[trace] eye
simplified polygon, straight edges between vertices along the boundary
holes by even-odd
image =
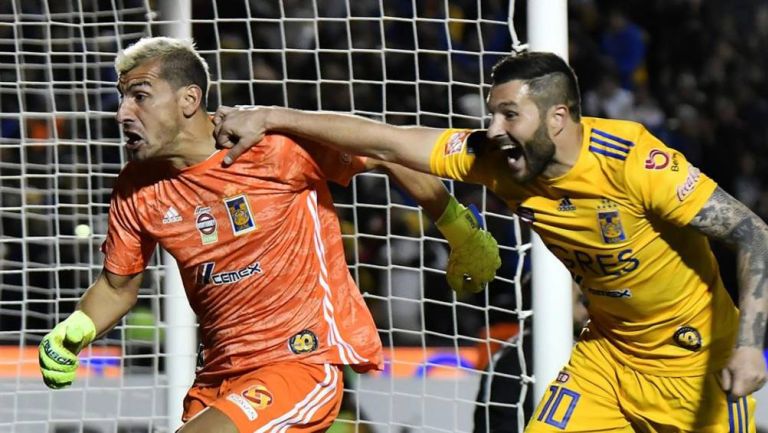
[[[504,117],[508,120],[512,120],[516,118],[517,117],[517,113],[513,111],[507,111],[503,113]]]
[[[143,93],[137,93],[134,95],[134,99],[138,102],[141,102],[146,99],[147,95]]]

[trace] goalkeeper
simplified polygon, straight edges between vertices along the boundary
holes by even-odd
[[[331,144],[335,149],[377,157],[436,175],[486,185],[538,233],[548,247],[569,270],[587,298],[590,322],[560,375],[554,380],[534,413],[526,432],[755,432],[753,393],[765,384],[768,374],[762,352],[768,314],[768,225],[685,159],[681,153],[666,146],[638,123],[581,116],[579,88],[575,73],[562,59],[551,53],[527,53],[502,59],[492,70],[493,81],[487,98],[490,123],[487,131],[478,131],[392,126],[353,116],[261,107],[218,110],[215,120],[218,143],[231,149],[227,162],[262,138],[265,131],[286,133]],[[709,239],[727,242],[737,250],[739,296],[737,309],[724,287]]]
[[[328,151],[315,143],[274,134],[230,167],[221,166],[226,152],[215,149],[214,126],[204,108],[209,81],[207,65],[190,42],[168,38],[145,38],[120,53],[116,60],[121,100],[117,115],[132,160],[121,172],[115,184],[110,206],[103,272],[83,296],[76,311],[42,339],[39,354],[43,380],[50,388],[62,388],[74,382],[80,350],[114,326],[136,301],[142,274],[158,242],[176,258],[191,306],[198,317],[203,346],[203,365],[185,399],[182,432],[252,432],[260,429],[322,431],[332,424],[343,396],[342,365],[363,371],[382,367],[381,344],[375,324],[346,266],[339,224],[326,181],[346,184],[359,171],[378,168],[386,170],[424,207],[452,246],[447,273],[450,285],[459,293],[480,291],[493,277],[500,263],[496,241],[480,226],[478,218],[449,195],[439,179],[377,160]]]

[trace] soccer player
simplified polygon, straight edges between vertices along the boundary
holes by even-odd
[[[356,172],[384,165],[425,208],[453,245],[449,265],[449,283],[458,290],[478,290],[492,278],[500,263],[497,245],[487,231],[480,230],[473,214],[450,197],[438,178],[376,161],[326,149],[306,140],[273,134],[229,168],[221,166],[226,151],[216,149],[211,119],[204,109],[209,80],[207,65],[190,42],[168,38],[145,38],[120,53],[116,60],[121,98],[117,114],[132,160],[119,174],[111,201],[103,272],[83,296],[75,312],[46,335],[40,345],[40,364],[45,383],[54,389],[69,385],[74,380],[78,351],[114,326],[135,304],[142,273],[158,243],[176,258],[190,303],[198,318],[203,345],[204,364],[185,399],[182,433],[207,432],[323,431],[332,423],[343,397],[342,366],[349,365],[359,372],[382,367],[381,345],[375,324],[347,268],[338,221],[326,180],[346,184]]]
[[[337,149],[373,156],[433,174],[486,185],[539,234],[551,251],[563,262],[585,294],[591,320],[567,363],[535,410],[526,432],[755,432],[753,392],[765,384],[768,373],[762,351],[768,313],[768,230],[765,223],[686,160],[685,156],[661,142],[638,123],[581,116],[577,79],[571,68],[555,54],[533,52],[502,59],[493,69],[493,80],[487,101],[491,121],[487,131],[452,130],[392,126],[353,116],[272,108],[221,108],[215,119],[218,143],[230,147],[234,137],[241,139],[224,160],[231,161],[244,149],[260,139],[265,130],[294,134],[333,145]],[[738,255],[738,310],[724,287],[707,238],[732,244]]]

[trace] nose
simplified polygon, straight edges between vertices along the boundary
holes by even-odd
[[[121,100],[119,104],[117,109],[116,116],[116,120],[119,125],[127,121],[131,121],[131,113],[129,105],[125,100]]]
[[[495,115],[491,117],[486,134],[489,139],[500,136],[506,134],[502,126],[502,122]]]

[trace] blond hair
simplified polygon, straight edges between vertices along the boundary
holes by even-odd
[[[192,84],[199,86],[203,91],[203,100],[207,102],[210,78],[208,64],[197,51],[194,42],[190,39],[179,39],[167,37],[145,37],[127,48],[119,52],[115,60],[115,68],[119,77],[138,66],[145,63],[156,59],[161,60],[162,64],[159,76],[167,81],[176,89]]]

